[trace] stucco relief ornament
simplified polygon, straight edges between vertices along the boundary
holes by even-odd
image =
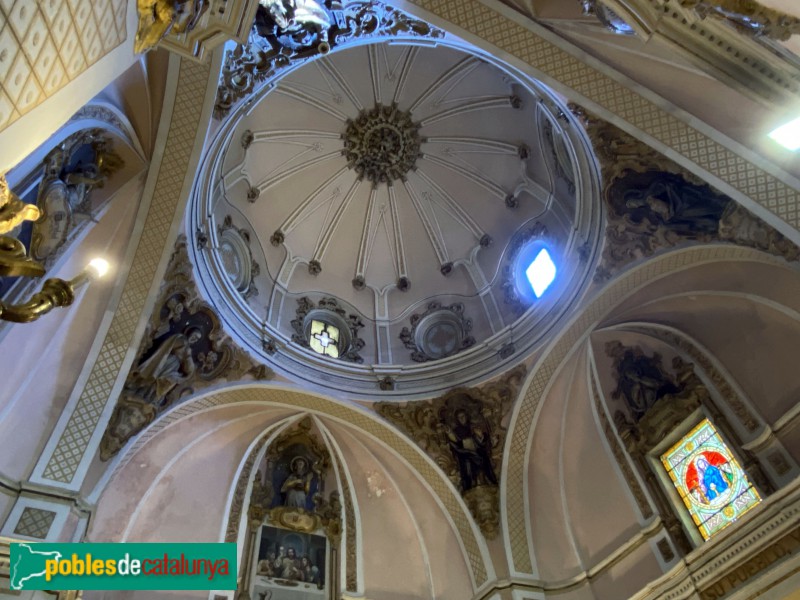
[[[255,91],[258,86],[300,62],[327,52],[333,47],[357,40],[382,37],[419,37],[435,39],[444,37],[444,32],[393,7],[377,2],[358,1],[341,4],[337,2],[302,2],[304,14],[300,9],[301,3],[296,0],[267,0],[260,10],[260,14],[246,44],[238,46],[226,54],[214,110],[215,119],[223,119],[236,104]],[[283,30],[281,24],[291,26]],[[322,32],[328,22],[327,33]]]
[[[605,28],[614,33],[625,35],[631,35],[635,34],[634,29],[621,17],[611,9],[598,0],[580,0],[584,15],[595,16]]]
[[[403,327],[399,335],[400,339],[408,350],[412,350],[411,359],[416,362],[424,362],[441,359],[455,354],[475,344],[475,338],[468,334],[472,328],[472,321],[464,315],[464,305],[458,302],[444,307],[440,302],[429,302],[424,313],[416,313],[411,316],[410,321],[411,327]]]
[[[37,204],[44,215],[33,225],[31,241],[31,256],[47,266],[52,265],[68,243],[92,220],[99,207],[92,203],[91,194],[94,189],[103,187],[106,181],[123,166],[124,162],[114,150],[112,141],[102,129],[86,129],[71,135],[48,153],[42,164],[43,173],[37,196]]]
[[[251,246],[251,237],[248,230],[236,226],[231,215],[226,215],[222,223],[218,228],[218,236],[219,242],[217,250],[225,271],[230,281],[246,301],[253,297],[258,296],[259,292],[254,280],[260,273],[260,266],[253,256]]]
[[[601,165],[603,177],[603,199],[607,209],[606,239],[602,261],[595,275],[595,282],[607,280],[629,264],[668,248],[697,243],[727,242],[764,251],[792,262],[800,260],[800,248],[728,196],[721,194],[703,181],[653,149],[612,125],[590,114],[581,107],[570,105],[571,109],[585,127]]]
[[[507,373],[501,380],[476,388],[459,388],[435,399],[401,404],[394,402],[380,402],[375,405],[377,412],[400,429],[422,448],[446,474],[453,484],[460,492],[481,530],[488,539],[497,537],[499,524],[499,480],[502,463],[502,454],[507,431],[505,420],[518,393],[526,368],[521,365]]]
[[[268,379],[272,377],[271,371],[262,365],[257,365],[222,332],[221,325],[212,308],[200,299],[193,280],[184,236],[180,236],[168,268],[156,307],[147,328],[135,362],[127,378],[100,445],[100,458],[106,461],[119,451],[129,439],[145,428],[163,411],[186,398],[194,392],[219,381],[235,381],[243,378]]]
[[[340,338],[339,343],[339,359],[360,364],[364,362],[359,353],[365,346],[365,341],[359,337],[361,329],[365,326],[360,316],[354,313],[348,313],[336,298],[330,297],[323,297],[317,303],[307,297],[298,299],[295,317],[290,323],[295,333],[292,336],[292,341],[304,347],[310,347],[309,338],[311,321],[315,319],[330,323],[339,329]]]
[[[702,18],[710,16],[726,20],[742,31],[755,36],[761,36],[778,41],[787,41],[791,36],[800,34],[800,19],[775,9],[769,8],[754,0],[681,0],[680,4],[684,7],[692,9]]]
[[[421,154],[420,145],[424,141],[418,134],[420,126],[412,120],[410,112],[398,110],[397,105],[384,106],[379,104],[370,110],[365,109],[353,120],[348,120],[346,130],[342,136],[344,140],[344,153],[349,167],[358,173],[359,178],[364,178],[376,185],[380,183],[390,183],[402,178],[415,167],[416,162]]]
[[[300,50],[315,46],[319,54],[326,54],[330,49],[328,35],[334,20],[333,12],[334,4],[331,0],[321,2],[314,0],[259,0],[259,8],[256,18],[256,28],[261,36],[273,36],[285,49]],[[341,2],[335,2],[335,7],[341,10]]]

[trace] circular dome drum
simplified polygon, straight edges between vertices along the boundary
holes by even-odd
[[[274,369],[312,385],[357,397],[381,395],[423,396],[457,385],[471,383],[508,367],[538,346],[588,282],[600,237],[599,176],[580,127],[556,97],[540,84],[471,51],[445,44],[427,46],[394,40],[342,48],[308,62],[263,88],[257,99],[231,116],[220,128],[204,160],[203,175],[191,198],[191,230],[208,231],[210,244],[193,250],[202,291],[218,309],[229,332]],[[548,247],[558,272],[548,291],[535,299],[520,289],[518,262],[531,242]],[[248,287],[233,276],[230,234],[223,238],[219,225],[226,222],[247,233],[254,266]],[[313,339],[307,316],[313,313],[317,335]],[[242,286],[258,291],[245,298]]]

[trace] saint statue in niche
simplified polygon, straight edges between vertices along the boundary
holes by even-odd
[[[299,508],[306,509],[311,488],[313,474],[309,469],[308,460],[302,456],[295,456],[290,463],[290,467],[291,471],[284,481],[281,487],[281,493],[284,494],[284,506],[295,508]]]
[[[636,422],[640,421],[648,411],[660,399],[668,394],[675,394],[680,391],[672,376],[663,369],[661,356],[657,353],[648,358],[640,348],[627,348],[617,341],[607,343],[606,350],[607,354],[615,359],[614,364],[615,373],[617,380],[617,387],[612,393],[612,398],[617,399],[623,398]]]
[[[491,438],[487,428],[474,424],[467,410],[459,407],[454,413],[454,423],[443,423],[444,430],[451,452],[458,465],[462,493],[480,485],[497,485],[498,481],[491,460]]]

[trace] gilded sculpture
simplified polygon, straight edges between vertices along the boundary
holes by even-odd
[[[0,176],[0,277],[40,277],[45,274],[47,267],[46,260],[52,256],[36,251],[42,247],[42,230],[46,229],[58,238],[57,250],[66,241],[72,231],[71,220],[62,218],[66,213],[52,211],[53,206],[42,200],[41,189],[37,205],[25,203],[10,188],[4,176]],[[72,280],[56,278],[47,279],[39,290],[23,301],[19,298],[27,291],[29,281],[22,278],[0,302],[0,320],[18,323],[26,323],[34,321],[55,308],[69,306],[74,302],[76,289],[90,280],[90,274],[84,271]],[[103,178],[118,168],[122,161],[107,148],[108,144],[99,134],[99,130],[87,130],[71,136],[51,153],[45,161],[42,185],[46,185],[55,176],[65,176],[64,161],[57,162],[57,168],[51,164],[50,157],[55,154],[63,154],[65,145],[70,151],[66,153],[72,159],[72,150],[88,146],[94,157],[109,156],[108,167],[101,173],[98,168],[97,174]],[[25,221],[33,221],[30,249],[17,237]],[[69,193],[70,188],[66,183],[60,182],[65,188],[61,196],[61,204],[67,212],[72,210]],[[83,163],[74,161],[69,165],[73,173],[77,173]],[[88,196],[90,186],[81,198]],[[79,210],[82,205],[75,204]]]
[[[194,392],[219,381],[235,381],[247,377],[255,379],[271,379],[272,372],[262,365],[257,365],[222,332],[219,320],[211,307],[200,299],[192,278],[185,237],[181,236],[171,259],[154,313],[147,328],[136,360],[127,378],[100,445],[100,457],[106,461],[119,451],[128,440],[148,425],[166,409],[180,402]]]
[[[29,257],[24,244],[14,237],[5,234],[9,233],[26,221],[31,221],[40,218],[41,213],[35,205],[25,203],[10,189],[4,174],[0,178],[0,277],[41,277],[45,271],[43,266]]]
[[[524,366],[518,366],[498,381],[476,388],[458,388],[433,400],[407,403],[383,402],[375,404],[378,413],[403,431],[442,468],[455,487],[459,490],[477,523],[486,537],[492,539],[497,536],[499,524],[499,478],[506,433],[506,421],[526,371]]]
[[[210,4],[209,0],[137,0],[138,24],[134,45],[134,52],[138,54],[148,51],[157,45],[160,40],[170,33],[179,34],[185,33],[194,29],[202,16],[208,9]]]
[[[9,188],[5,175],[0,176],[0,177],[0,234],[5,234],[10,232],[25,221],[34,221],[40,217],[40,212],[35,205],[25,203]]]

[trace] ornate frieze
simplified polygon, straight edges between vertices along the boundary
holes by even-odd
[[[326,52],[333,47],[357,40],[384,37],[418,37],[434,39],[445,37],[443,32],[393,7],[377,2],[350,2],[340,9],[328,10],[333,18],[325,44],[297,43],[287,44],[287,39],[278,33],[269,31],[263,27],[254,27],[246,44],[239,45],[232,51],[226,54],[214,112],[216,119],[222,119],[236,103],[255,91],[256,86],[299,62]]]
[[[752,556],[742,564],[738,564],[737,568],[728,572],[711,585],[702,590],[698,597],[702,600],[717,600],[728,596],[733,591],[749,581],[757,575],[783,559],[795,555],[800,547],[800,528],[799,526]]]
[[[424,362],[441,359],[455,354],[475,344],[475,339],[470,334],[472,327],[472,321],[464,315],[464,305],[460,303],[455,303],[445,307],[438,301],[429,302],[424,313],[415,313],[410,318],[410,327],[403,327],[399,336],[405,347],[411,351],[411,359],[416,362]]]
[[[100,444],[101,460],[107,460],[119,451],[128,440],[148,425],[162,412],[197,391],[219,381],[235,381],[247,377],[261,380],[272,378],[272,371],[265,366],[255,364],[222,330],[218,317],[210,306],[200,299],[193,279],[184,236],[180,236],[168,268],[155,310],[149,322],[136,359],[131,369]]]
[[[406,403],[380,402],[375,405],[377,412],[414,440],[447,475],[455,487],[459,489],[474,518],[487,538],[492,539],[497,536],[499,524],[499,479],[502,463],[502,454],[507,430],[504,422],[516,397],[526,369],[521,365],[509,371],[501,380],[480,387],[455,389],[433,400]]]
[[[737,245],[755,248],[783,258],[791,262],[800,260],[800,248],[732,199],[718,192],[667,158],[608,123],[589,115],[584,109],[573,106],[572,111],[583,121],[601,165],[603,176],[603,196],[607,211],[606,240],[601,263],[595,275],[595,281],[605,281],[632,262],[651,256],[662,250],[693,243],[729,242]]]

